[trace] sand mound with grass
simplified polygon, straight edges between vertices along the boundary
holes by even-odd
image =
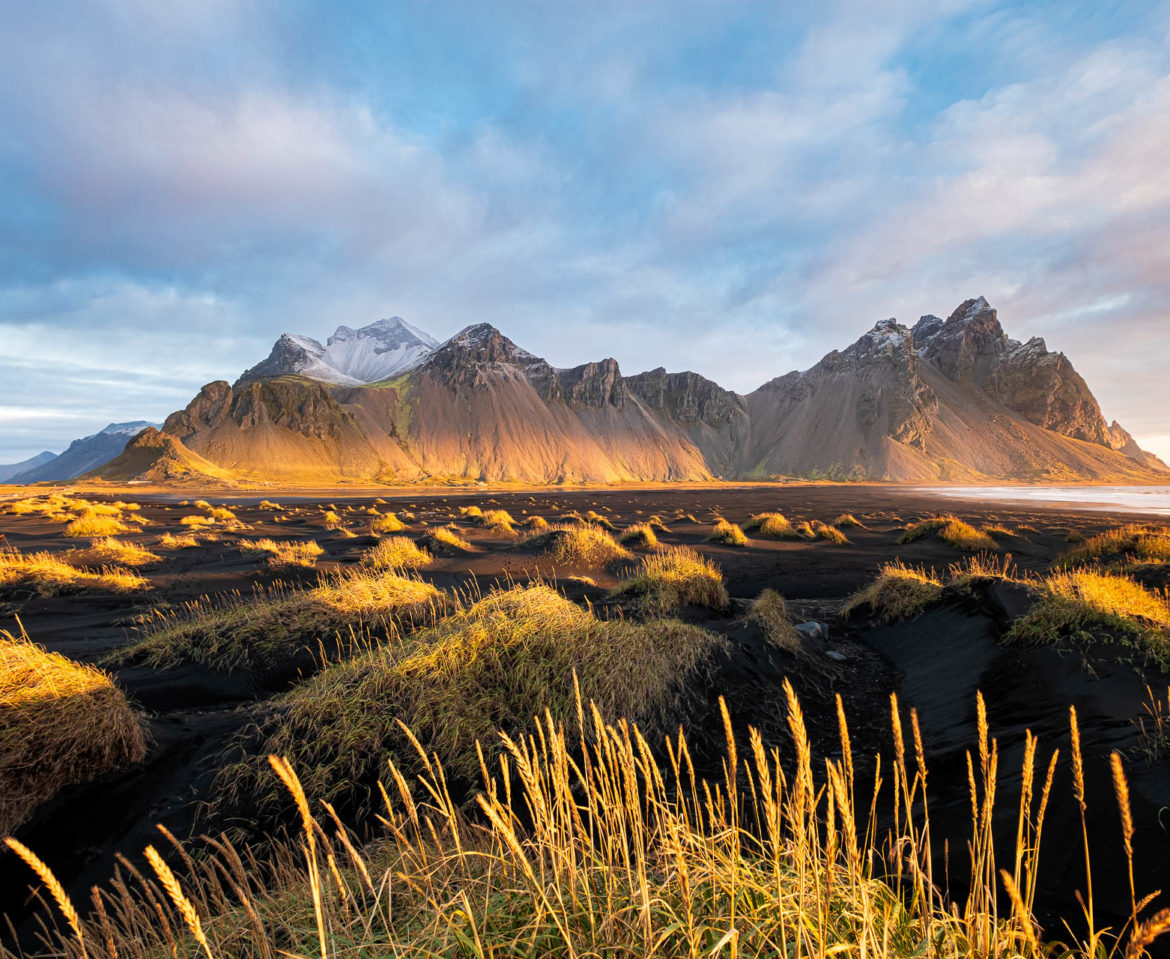
[[[125,696],[104,672],[49,652],[25,638],[0,631],[0,835],[10,835],[40,804],[66,785],[88,781],[107,772],[144,759],[147,745],[144,723],[130,707]]]

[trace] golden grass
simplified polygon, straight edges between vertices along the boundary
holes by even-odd
[[[334,510],[330,509],[324,511],[322,515],[322,525],[327,529],[336,529],[342,525],[342,521],[340,515]]]
[[[268,565],[273,568],[299,567],[308,568],[315,567],[318,557],[324,553],[324,549],[314,540],[302,541],[278,541],[267,537],[257,540],[240,540],[240,549],[247,551],[260,551],[269,553]]]
[[[92,511],[87,511],[66,524],[64,535],[70,537],[101,537],[110,536],[131,531],[128,526],[115,516]]]
[[[11,845],[49,887],[68,927],[52,934],[52,954],[75,956],[84,942],[107,943],[105,954],[140,959],[150,956],[393,956],[688,957],[757,956],[976,959],[1089,959],[1139,959],[1170,926],[1170,909],[1149,914],[1146,898],[1116,930],[1095,927],[1091,881],[1086,879],[1084,914],[1048,923],[1058,940],[1041,942],[1034,907],[1046,846],[1042,842],[1059,752],[1044,753],[1031,733],[1023,743],[1018,808],[1004,805],[999,758],[1016,750],[989,740],[983,699],[976,700],[982,728],[970,776],[973,805],[969,847],[948,857],[964,892],[952,903],[939,889],[950,884],[930,865],[941,858],[927,803],[927,769],[914,716],[914,756],[908,763],[898,700],[891,698],[894,776],[884,764],[869,785],[855,772],[846,715],[839,707],[840,756],[822,762],[814,757],[800,703],[786,681],[784,688],[796,761],[785,766],[754,729],[738,738],[721,703],[725,743],[722,775],[708,781],[697,774],[684,736],[671,739],[663,768],[654,761],[660,738],[652,726],[606,723],[604,711],[574,697],[567,720],[552,713],[538,720],[535,735],[490,734],[474,774],[477,788],[471,816],[458,803],[458,771],[426,753],[432,741],[426,730],[392,729],[406,755],[390,765],[376,806],[387,831],[376,843],[362,843],[330,805],[317,805],[321,766],[293,756],[268,759],[301,835],[277,845],[267,869],[246,869],[239,853],[222,838],[199,864],[180,849],[184,870],[168,877],[149,856],[175,909],[169,918],[143,876],[95,894],[96,914],[83,921],[47,867],[19,843]],[[993,842],[992,824],[1008,814],[1018,821],[1014,845]],[[1083,759],[1074,744],[1074,803],[1083,802]],[[1087,919],[1087,930],[1078,941],[1070,931]]]
[[[836,527],[854,527],[865,528],[863,524],[851,513],[842,513],[834,519],[832,525]]]
[[[838,545],[847,545],[849,541],[845,534],[834,526],[817,520],[801,524],[797,531],[804,537],[810,539],[820,539]]]
[[[676,621],[662,620],[644,624],[599,619],[548,587],[540,584],[495,592],[411,637],[407,651],[384,647],[329,668],[277,701],[272,718],[261,724],[265,752],[287,755],[301,772],[308,792],[321,799],[353,801],[355,786],[362,794],[355,803],[365,812],[377,797],[375,784],[390,758],[405,770],[423,771],[417,754],[399,723],[407,725],[428,755],[437,754],[449,775],[471,781],[480,769],[477,740],[489,756],[500,751],[497,726],[517,736],[547,712],[560,722],[576,715],[575,680],[607,717],[631,717],[666,732],[678,722],[674,708],[681,683],[722,640],[714,634]],[[218,782],[233,796],[268,787],[270,780],[256,781],[263,767],[225,769]]]
[[[617,542],[609,532],[597,526],[586,523],[581,525],[555,524],[543,532],[528,535],[520,544],[521,548],[528,548],[550,555],[560,563],[602,567],[619,560],[631,558],[632,554]]]
[[[938,537],[948,544],[956,548],[973,551],[982,550],[995,550],[996,544],[990,536],[952,515],[941,515],[909,525],[899,539],[899,543],[910,543],[931,533],[937,533]]]
[[[980,553],[973,556],[964,557],[961,561],[948,565],[948,585],[969,589],[974,586],[985,584],[992,581],[1002,581],[1021,582],[1014,568],[1011,554],[1002,556],[985,553]]]
[[[717,542],[725,545],[739,547],[746,546],[749,541],[745,533],[737,524],[733,524],[723,518],[715,523],[711,534],[707,537],[708,541]]]
[[[658,549],[660,544],[653,526],[648,522],[630,525],[620,534],[619,541],[622,545],[634,548],[647,549]]]
[[[71,550],[63,556],[72,564],[79,566],[98,567],[111,565],[132,566],[146,565],[161,561],[162,557],[136,544],[122,541],[111,537],[107,537],[92,540],[89,548],[82,550]]]
[[[167,549],[177,549],[192,548],[198,546],[198,540],[194,534],[185,534],[175,535],[168,531],[163,533],[159,538],[157,545],[158,548]]]
[[[257,507],[258,509],[270,511],[282,511],[283,507],[278,503],[265,499],[260,502]]]
[[[719,610],[727,609],[730,601],[719,567],[692,549],[682,546],[675,546],[642,558],[634,572],[615,589],[614,595],[630,594],[637,597],[640,610],[650,614],[662,614],[690,605],[703,606]]]
[[[364,551],[360,558],[361,565],[369,568],[381,570],[397,570],[414,569],[431,563],[433,559],[430,553],[419,547],[407,537],[396,536],[381,540],[373,547]]]
[[[213,526],[216,522],[213,518],[203,515],[193,514],[181,518],[179,522],[182,525],[194,529]]]
[[[752,604],[746,617],[748,621],[760,626],[772,643],[791,652],[797,652],[801,646],[801,636],[789,619],[785,600],[782,595],[775,590],[769,588],[762,591]]]
[[[431,529],[419,542],[435,554],[451,554],[475,552],[476,548],[464,539],[458,529],[448,526]]]
[[[1079,569],[1052,572],[1036,585],[1040,597],[1029,613],[1014,622],[1007,635],[1007,639],[1021,642],[1054,643],[1069,640],[1085,642],[1103,642],[1140,648],[1164,666],[1170,663],[1170,599],[1165,592],[1150,590],[1126,576]]]
[[[500,509],[482,511],[477,518],[479,523],[484,528],[496,532],[500,532],[510,536],[516,535],[514,527],[517,522],[508,511]]]
[[[865,609],[875,618],[886,623],[898,622],[917,616],[941,597],[943,584],[932,571],[907,566],[899,561],[884,564],[873,582],[850,596],[842,610],[842,617],[848,617],[858,611]]]
[[[143,759],[146,753],[145,726],[107,674],[45,650],[24,637],[0,631],[0,835],[10,834],[43,802],[65,785],[87,781],[109,771]]]
[[[446,596],[434,587],[415,578],[357,568],[324,577],[318,586],[305,590],[278,588],[214,605],[208,599],[187,605],[180,614],[154,613],[143,618],[139,625],[140,640],[115,654],[112,661],[141,663],[165,668],[193,661],[226,670],[269,666],[300,655],[305,649],[317,653],[321,643],[344,645],[360,636],[375,642],[395,639],[402,629],[430,623],[451,605]]]
[[[981,532],[995,538],[1014,538],[1016,534],[1001,524],[988,524],[981,527]]]
[[[370,521],[370,534],[377,536],[399,532],[407,528],[406,524],[401,521],[394,513],[388,513],[376,517]]]
[[[128,592],[150,588],[150,583],[136,572],[116,566],[108,566],[93,570],[74,566],[68,560],[69,553],[32,552],[26,553],[5,550],[0,552],[0,589],[29,588],[39,595],[46,596],[94,589],[115,592]]]
[[[551,525],[544,517],[537,515],[532,515],[522,524],[531,532],[538,533],[547,531]]]
[[[1068,551],[1057,560],[1056,567],[1067,569],[1097,561],[1114,560],[1123,563],[1148,564],[1163,564],[1170,560],[1170,532],[1164,527],[1134,524],[1113,529],[1089,538],[1076,548]]]
[[[473,505],[472,506],[460,507],[459,511],[460,515],[471,518],[477,518],[483,515],[482,509],[479,506]]]
[[[584,516],[586,522],[599,526],[611,532],[616,532],[616,527],[609,519],[593,510],[588,510]]]
[[[210,507],[207,512],[210,517],[215,521],[228,523],[239,522],[236,514],[226,507]]]
[[[793,540],[803,537],[783,514],[776,512],[754,514],[744,526],[746,530],[757,531],[758,535],[767,538]]]

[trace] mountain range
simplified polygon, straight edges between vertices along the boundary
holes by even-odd
[[[107,463],[122,452],[130,439],[145,429],[160,425],[144,421],[134,421],[122,423],[111,423],[97,433],[74,440],[62,454],[54,454],[47,451],[21,463],[0,467],[0,482],[26,484],[48,481],[66,481],[90,472]]]
[[[1064,354],[1049,351],[1043,339],[1013,340],[1005,333],[995,312],[982,297],[964,301],[947,319],[925,315],[912,327],[883,319],[846,349],[831,352],[809,370],[781,375],[743,396],[693,372],[651,371],[625,377],[612,357],[563,370],[524,350],[489,324],[471,325],[442,343],[396,316],[356,330],[341,325],[324,344],[304,336],[282,334],[268,357],[235,380],[211,382],[158,429],[148,428],[95,474],[114,480],[197,477],[311,484],[472,480],[535,483],[686,481],[788,477],[934,482],[1169,482],[1170,470],[1118,425],[1106,423],[1090,390]]]

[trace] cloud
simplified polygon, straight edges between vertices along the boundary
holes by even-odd
[[[847,0],[809,9],[758,4],[410,4],[315,10],[257,3],[45,2],[0,11],[0,383],[0,406],[62,413],[6,420],[0,449],[38,451],[37,431],[51,422],[80,435],[115,419],[158,418],[212,377],[234,378],[287,329],[319,336],[396,312],[441,337],[483,319],[562,366],[612,353],[631,372],[659,364],[696,370],[742,392],[852,341],[878,318],[948,312],[967,295],[986,294],[1013,336],[1042,335],[1071,356],[1107,409],[1142,438],[1166,435],[1164,311],[1169,285],[1170,13],[1107,8],[1079,20],[1063,10],[983,1],[869,3]]]

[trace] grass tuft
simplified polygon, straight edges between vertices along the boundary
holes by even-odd
[[[64,535],[71,537],[101,537],[112,536],[131,531],[129,527],[116,516],[101,513],[94,511],[87,511],[66,524]]]
[[[93,589],[114,592],[128,592],[150,588],[150,583],[137,573],[121,567],[109,566],[94,570],[76,567],[66,560],[67,553],[38,552],[23,554],[16,551],[0,551],[0,589],[29,588],[42,597]]]
[[[790,652],[798,652],[801,646],[802,638],[789,619],[785,600],[781,594],[770,588],[762,591],[752,604],[746,617],[748,621],[760,626],[771,642]]]
[[[370,531],[371,535],[377,536],[396,533],[406,529],[407,527],[394,513],[388,513],[376,517],[370,521]]]
[[[240,547],[244,550],[269,552],[268,565],[273,568],[314,567],[319,556],[325,551],[315,540],[301,541],[277,541],[270,538],[263,538],[255,541],[241,540]]]
[[[141,566],[161,561],[162,557],[136,544],[122,541],[111,537],[106,537],[92,540],[89,548],[82,550],[70,550],[65,556],[71,564],[88,567],[117,565],[126,566]]]
[[[746,546],[750,540],[739,526],[721,518],[714,524],[712,533],[707,537],[708,541],[717,542],[725,545],[739,547]]]
[[[140,640],[110,658],[116,663],[138,663],[165,668],[192,661],[228,671],[244,668],[268,669],[318,652],[321,642],[343,644],[346,637],[372,636],[372,641],[395,638],[403,628],[430,623],[451,605],[447,597],[429,583],[388,572],[354,569],[324,577],[318,586],[302,590],[279,588],[215,605],[206,600],[187,605],[179,616],[154,612],[139,623]]]
[[[1065,640],[1084,642],[1102,642],[1140,648],[1151,656],[1164,668],[1170,664],[1170,600],[1165,592],[1150,590],[1126,576],[1079,569],[1052,572],[1038,583],[1039,599],[1027,615],[1015,621],[1006,636],[1010,640],[1028,643],[1058,643]]]
[[[420,539],[420,544],[435,554],[446,555],[475,552],[476,548],[465,540],[459,530],[454,527],[447,526],[434,528]]]
[[[649,614],[663,614],[689,605],[702,606],[724,611],[731,603],[719,567],[687,546],[676,546],[640,559],[637,569],[614,590],[614,596],[629,594],[638,597],[640,609]]]
[[[147,743],[144,723],[130,707],[123,693],[104,672],[49,652],[22,636],[0,631],[0,835],[9,835],[42,803],[66,785],[88,781],[104,773],[144,759]]]
[[[287,755],[302,773],[303,787],[317,799],[354,802],[366,813],[377,800],[376,784],[390,758],[410,778],[427,768],[400,724],[408,726],[426,756],[436,755],[450,779],[471,781],[481,769],[477,741],[489,758],[503,750],[496,728],[517,736],[546,714],[559,723],[577,716],[575,685],[608,717],[630,717],[663,732],[673,729],[674,705],[683,681],[722,640],[699,628],[668,620],[643,624],[599,619],[543,584],[495,592],[411,638],[409,650],[379,649],[332,667],[280,698],[269,721],[262,723],[263,752]],[[259,781],[262,764],[226,769],[220,777],[221,788],[247,801],[250,791],[259,787],[268,801],[284,801],[268,776]]]
[[[624,546],[641,549],[657,549],[661,545],[653,527],[649,522],[630,525],[619,535],[619,542]]]
[[[898,622],[917,616],[941,597],[943,584],[932,571],[928,572],[923,568],[912,568],[899,561],[883,564],[874,582],[850,596],[842,610],[842,616],[847,618],[856,612],[865,609],[877,620],[888,623]]]
[[[630,559],[632,554],[617,542],[609,532],[591,524],[585,523],[581,525],[556,524],[543,532],[530,535],[521,541],[520,547],[534,550],[551,556],[561,563],[602,567],[618,560]]]
[[[898,540],[899,543],[906,544],[917,540],[931,533],[937,533],[938,537],[948,544],[959,549],[975,551],[996,549],[996,544],[990,536],[952,515],[945,515],[931,518],[909,525]]]
[[[402,570],[419,568],[432,562],[433,558],[430,553],[419,547],[407,537],[396,536],[381,540],[373,547],[363,552],[360,559],[361,565],[375,570]]]
[[[759,536],[775,539],[790,540],[802,539],[801,535],[791,523],[783,514],[776,512],[754,514],[744,526],[746,530],[757,531]]]
[[[1122,564],[1163,564],[1170,560],[1170,531],[1164,527],[1134,524],[1116,528],[1089,538],[1080,545],[1061,556],[1055,565],[1059,568],[1068,569],[1089,563],[1109,560]]]
[[[851,513],[842,513],[834,519],[832,525],[839,528],[844,527],[856,527],[864,529],[864,525]]]

